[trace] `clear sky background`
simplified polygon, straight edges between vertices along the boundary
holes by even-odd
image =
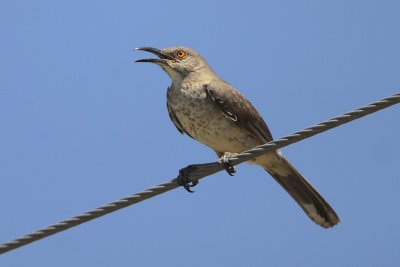
[[[0,12],[0,199],[1,206],[0,242],[5,242],[53,223],[174,178],[179,169],[189,164],[215,161],[212,151],[176,131],[167,114],[164,94],[171,81],[157,66],[133,63],[148,54],[131,50],[139,46],[169,47],[175,45],[189,46],[199,51],[219,75],[246,95],[267,121],[275,137],[280,137],[400,91],[400,5],[398,1],[194,1],[71,1],[2,1]],[[260,168],[243,164],[234,178],[222,172],[201,181],[194,195],[178,189],[168,193],[0,256],[0,266],[356,266],[400,266],[399,166],[400,162],[400,105],[385,110],[283,149],[284,153],[334,207],[341,219],[341,224],[328,231],[312,223],[290,197]]]

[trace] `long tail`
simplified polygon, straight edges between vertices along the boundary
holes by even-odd
[[[283,156],[274,153],[274,157],[269,157],[265,164],[261,164],[268,173],[285,189],[300,206],[304,211],[315,223],[320,225],[325,228],[331,227],[339,223],[340,219],[332,208],[317,191],[312,186]]]

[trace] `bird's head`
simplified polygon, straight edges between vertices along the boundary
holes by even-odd
[[[152,53],[159,58],[149,58],[137,60],[136,62],[148,62],[157,64],[162,67],[164,71],[166,71],[172,80],[182,79],[191,73],[195,72],[204,68],[209,68],[207,63],[202,57],[199,53],[189,48],[179,46],[181,47],[174,47],[162,49],[158,49],[150,47],[144,47],[136,48],[136,50],[140,50],[145,51]]]

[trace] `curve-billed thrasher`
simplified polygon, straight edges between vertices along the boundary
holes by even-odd
[[[185,47],[174,47],[160,50],[148,47],[142,47],[136,49],[151,52],[160,58],[142,59],[136,61],[154,63],[160,66],[170,76],[172,83],[167,92],[167,106],[170,117],[179,132],[184,133],[211,148],[223,159],[231,153],[239,153],[272,140],[272,136],[265,122],[253,106],[241,93],[218,77],[198,52]],[[335,212],[323,198],[289,162],[282,155],[279,150],[260,156],[251,162],[264,168],[294,199],[314,222],[326,228],[331,227],[339,223],[339,219]]]

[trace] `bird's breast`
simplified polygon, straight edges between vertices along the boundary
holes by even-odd
[[[227,118],[209,98],[202,86],[195,87],[191,87],[186,87],[176,88],[172,87],[168,90],[167,97],[168,104],[173,111],[176,117],[183,128],[188,133],[195,139],[217,151],[224,152],[240,152],[252,146],[248,142],[248,137],[237,128],[232,121]]]

